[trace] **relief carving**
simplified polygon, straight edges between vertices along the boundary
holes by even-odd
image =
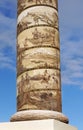
[[[44,5],[53,6],[54,8],[58,8],[57,1],[58,0],[18,0],[18,14],[19,14],[25,9],[31,6],[40,5]]]
[[[57,0],[18,0],[18,10],[17,31],[17,106],[18,111],[25,110],[46,110],[61,111],[61,88],[60,83],[61,85],[60,74],[60,51],[59,40],[58,19],[58,9]]]
[[[34,26],[41,26],[42,25],[43,26],[48,25],[46,26],[51,26],[58,29],[58,15],[56,10],[52,9],[51,10],[49,13],[50,8],[48,7],[43,7],[43,5],[40,9],[40,7],[34,7],[29,10],[30,9],[27,9],[20,14],[18,18],[18,23],[17,30],[18,34],[24,30]]]
[[[52,48],[50,50],[49,46],[48,48],[35,48],[27,50],[20,54],[17,59],[18,67],[18,71],[19,69],[18,74],[20,73],[19,67],[22,66],[23,69],[24,67],[24,70],[38,69],[41,68],[51,68],[60,69],[60,57],[59,59],[60,55],[59,57],[60,53],[59,55],[59,50]]]
[[[44,46],[49,47],[59,48],[59,32],[57,30],[50,27],[46,28],[47,27],[36,27],[33,29],[34,28],[30,29],[29,29],[25,31],[19,35],[17,41],[18,41],[17,44],[18,48],[19,47],[18,52],[19,54],[22,50],[23,51],[32,47],[43,47],[41,46],[46,47]]]
[[[60,96],[60,91],[58,94],[58,91],[54,90],[56,91],[48,90],[44,91],[42,90],[40,91],[36,91],[25,93],[27,92],[23,93],[17,97],[18,99],[18,110],[29,109],[27,110],[31,109],[29,110],[33,109],[36,110],[34,109],[45,110],[56,110],[57,108],[57,111],[60,111],[60,106],[59,108],[60,104],[60,99],[61,101]]]
[[[28,91],[38,90],[36,91],[41,90],[49,90],[47,89],[54,90],[60,90],[60,72],[57,70],[50,70],[46,69],[43,69],[39,70],[35,70],[34,72],[34,70],[27,72],[23,73],[22,75],[17,78],[17,82],[18,94],[16,95],[19,95],[24,92],[30,92]]]

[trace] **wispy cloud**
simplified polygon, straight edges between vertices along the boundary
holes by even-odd
[[[59,16],[60,32],[61,48],[61,64],[62,80],[62,84],[67,85],[80,86],[78,87],[83,88],[83,82],[82,84],[83,76],[83,23],[83,16],[82,18],[83,6],[82,8],[83,1],[81,0],[72,0],[68,1],[66,0],[62,0],[64,1],[59,1]]]
[[[15,57],[16,47],[15,48],[16,44],[16,1],[14,0],[10,1],[12,0],[1,0],[0,3],[0,68],[4,68],[13,69],[14,71],[15,67],[15,59],[14,61]]]
[[[5,16],[13,18],[16,17],[16,14],[15,14],[17,6],[16,7],[17,3],[16,2],[18,1],[14,0],[3,0],[5,1],[1,0],[0,3],[0,12],[4,14]]]
[[[3,53],[0,53],[0,69],[7,68],[15,71],[16,70],[15,65],[14,61],[15,63],[15,61],[13,57],[12,56],[8,56]]]
[[[16,19],[13,19],[6,17],[2,14],[0,14],[0,48],[3,47],[9,46],[13,48],[14,50],[15,46],[15,42],[14,44],[16,37],[15,39],[16,35]]]

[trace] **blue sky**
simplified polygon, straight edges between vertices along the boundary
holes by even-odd
[[[62,103],[63,113],[68,116],[69,120],[70,120],[70,124],[75,126],[80,130],[82,130],[83,124],[83,81],[83,31],[83,0],[58,0],[59,2],[59,22],[60,34],[61,54],[61,70],[62,90]],[[10,117],[16,112],[16,0],[0,0],[0,122],[4,122],[9,121]]]

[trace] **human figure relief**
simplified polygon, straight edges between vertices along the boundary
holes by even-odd
[[[28,47],[27,41],[28,43],[28,38],[25,38],[24,43],[24,48]]]

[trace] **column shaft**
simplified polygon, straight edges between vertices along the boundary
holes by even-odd
[[[39,110],[35,112],[37,113],[40,109],[42,114],[42,112],[60,112],[62,111],[61,92],[61,87],[60,66],[60,53],[59,36],[58,15],[58,9],[57,0],[18,0],[18,9],[17,30],[17,109],[18,113],[20,111],[24,112],[25,110],[32,113],[35,110]]]

